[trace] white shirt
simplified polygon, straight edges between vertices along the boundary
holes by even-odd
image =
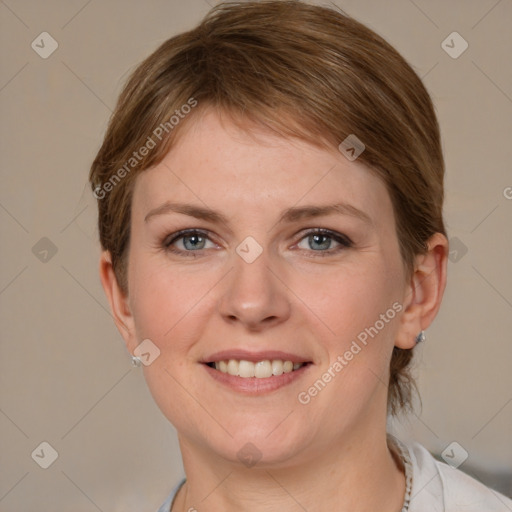
[[[512,512],[512,500],[500,493],[491,489],[463,472],[435,459],[421,444],[414,442],[409,444],[401,443],[408,451],[412,467],[412,482],[411,497],[408,512]],[[158,510],[158,512],[169,512],[171,504],[177,492],[186,479],[182,479]]]

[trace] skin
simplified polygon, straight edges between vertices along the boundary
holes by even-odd
[[[447,239],[439,233],[430,238],[428,254],[417,256],[413,275],[408,280],[399,249],[391,200],[383,182],[360,162],[347,160],[339,151],[322,149],[302,141],[282,138],[255,128],[245,131],[209,109],[184,126],[177,143],[160,164],[138,175],[134,186],[130,248],[128,258],[128,294],[123,294],[116,281],[108,252],[102,254],[99,273],[117,325],[131,354],[142,340],[150,338],[161,354],[143,370],[150,391],[165,416],[177,429],[187,480],[178,495],[172,511],[191,510],[312,511],[399,511],[403,503],[406,479],[386,444],[386,409],[388,369],[393,347],[414,348],[416,335],[431,324],[440,305],[446,282]],[[245,396],[214,381],[199,361],[216,351],[241,347],[253,351],[274,349],[304,355],[313,363],[303,376],[281,389],[259,396]],[[364,329],[373,325],[396,301],[404,307],[306,406],[297,401],[298,394],[308,389],[351,344]],[[289,223],[277,223],[283,209],[296,206],[329,204],[345,202],[367,213],[369,223],[347,213],[302,219]],[[144,218],[167,200],[217,209],[227,217],[228,225],[172,212]],[[172,246],[196,257],[171,253],[162,242],[170,235],[188,227],[211,233],[197,250],[190,238],[177,240]],[[249,235],[264,249],[252,264],[243,260],[234,249]],[[332,238],[311,240],[307,233],[319,227],[350,237],[354,245],[345,247]],[[262,455],[258,463],[249,469],[238,459],[237,452],[250,441]]]

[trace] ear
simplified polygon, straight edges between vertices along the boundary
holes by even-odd
[[[118,283],[113,269],[110,251],[103,251],[100,260],[99,270],[101,282],[109,303],[115,323],[126,344],[128,351],[132,354],[137,345],[133,317],[129,306],[128,295],[123,292]]]
[[[438,312],[446,285],[446,277],[448,246],[448,241],[442,233],[435,233],[428,241],[428,250],[426,254],[416,255],[414,270],[405,290],[404,299],[404,312],[401,318],[401,325],[395,341],[395,346],[404,349],[414,348],[416,336],[430,325]]]

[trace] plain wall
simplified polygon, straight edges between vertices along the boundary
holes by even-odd
[[[182,467],[175,431],[154,404],[139,369],[132,367],[127,350],[115,327],[98,276],[99,245],[97,238],[95,202],[85,181],[123,82],[133,67],[170,36],[194,26],[211,7],[205,0],[97,1],[53,1],[6,0],[0,4],[2,73],[0,81],[1,147],[0,223],[2,242],[0,277],[0,315],[2,339],[0,365],[0,420],[1,436],[0,511],[155,511],[181,475]],[[512,493],[512,384],[510,366],[512,358],[512,228],[512,70],[509,62],[512,51],[512,2],[491,0],[425,1],[338,0],[337,5],[382,35],[406,58],[422,78],[433,98],[441,127],[447,169],[445,214],[453,251],[448,267],[448,283],[443,306],[415,359],[423,408],[393,428],[403,437],[416,439],[437,455],[454,440],[470,454],[461,468],[508,494]],[[30,455],[45,440],[58,452],[58,459],[47,469],[42,469]],[[459,58],[449,57],[440,44],[455,30],[470,44]],[[45,30],[58,42],[58,49],[44,60],[30,45]]]

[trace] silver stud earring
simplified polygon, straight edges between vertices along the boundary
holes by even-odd
[[[132,361],[131,361],[133,366],[136,367],[140,367],[142,363],[141,359],[139,357],[135,356],[131,356]]]
[[[424,331],[422,330],[417,336],[415,340],[416,342],[416,344],[423,342],[426,340],[426,336]]]

